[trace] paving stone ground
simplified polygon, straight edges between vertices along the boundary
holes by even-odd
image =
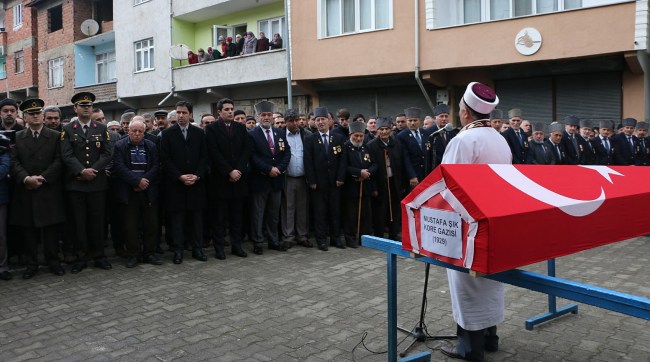
[[[386,257],[383,253],[365,248],[327,251],[295,247],[286,253],[268,251],[262,256],[252,255],[244,259],[231,256],[225,261],[199,262],[187,257],[182,265],[172,265],[170,252],[164,255],[165,264],[161,266],[142,265],[127,270],[122,259],[112,256],[113,271],[90,268],[76,275],[53,276],[44,269],[32,280],[22,280],[18,269],[13,280],[0,283],[0,361],[296,361],[384,361],[388,356],[372,354],[358,344],[366,333],[365,346],[374,351],[386,351]],[[514,287],[506,286],[506,321],[497,327],[501,338],[500,352],[488,354],[487,361],[650,361],[650,322],[579,303],[579,312],[537,327],[532,331],[525,330],[523,321],[547,310],[547,299],[545,295]],[[557,276],[650,298],[650,240],[642,237],[557,259]],[[412,328],[418,320],[424,270],[424,263],[399,258],[398,324]],[[451,317],[446,272],[434,266],[431,273],[426,319],[428,332],[433,335],[453,334],[456,327]],[[444,341],[431,341],[418,344],[414,351],[433,350],[433,361],[447,360],[437,349]],[[545,263],[540,263],[524,269],[545,272]],[[568,303],[560,298],[558,307]]]

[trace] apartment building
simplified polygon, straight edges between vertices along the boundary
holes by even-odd
[[[312,104],[346,108],[364,114],[394,115],[409,106],[420,106],[429,113],[432,104],[447,103],[456,108],[465,86],[471,80],[481,81],[494,87],[499,95],[502,109],[522,108],[525,118],[535,121],[551,122],[572,114],[589,119],[617,119],[632,117],[642,120],[650,117],[648,98],[649,87],[647,42],[648,28],[648,1],[588,0],[404,0],[318,0],[291,2],[291,19],[292,35],[293,54],[309,54],[309,62],[301,58],[294,60],[292,77],[295,85],[311,96]]]
[[[38,53],[36,11],[28,5],[30,0],[3,1],[3,16],[0,16],[0,65],[2,69],[0,73],[0,98],[7,98],[21,99],[38,95]]]
[[[283,39],[287,39],[285,12],[283,0],[197,0],[193,1],[145,0],[115,0],[115,8],[130,10],[115,13],[116,41],[117,54],[122,54],[117,72],[118,82],[117,92],[121,102],[141,110],[153,110],[157,108],[171,108],[178,100],[187,100],[195,104],[194,115],[197,119],[202,113],[216,113],[216,102],[221,98],[228,97],[234,100],[238,108],[252,114],[252,106],[260,100],[268,99],[279,105],[280,110],[287,107],[287,57],[285,49],[280,49],[190,65],[186,58],[188,49],[197,52],[200,47],[206,50],[209,46],[221,52],[219,36],[231,36],[234,40],[237,35],[251,30],[258,37],[261,30],[267,34],[279,33]],[[305,110],[308,106],[308,96],[299,93],[294,98],[294,103]],[[149,14],[156,14],[155,20]]]

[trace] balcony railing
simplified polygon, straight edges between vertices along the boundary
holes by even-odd
[[[270,51],[200,63],[175,68],[173,72],[174,82],[177,91],[226,86],[286,79],[287,75],[286,53],[284,49]]]

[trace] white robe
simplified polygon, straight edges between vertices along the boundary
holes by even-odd
[[[452,305],[453,317],[456,323],[466,330],[473,331],[495,326],[504,320],[504,285],[499,282],[479,277],[473,277],[465,273],[449,269],[447,271]],[[510,164],[512,160],[511,152],[505,138],[491,127],[479,127],[462,131],[450,141],[443,156],[442,164]]]

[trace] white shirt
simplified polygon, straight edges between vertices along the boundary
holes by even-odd
[[[305,175],[304,170],[304,161],[303,144],[299,129],[294,135],[287,128],[286,133],[286,138],[290,148],[291,152],[291,156],[287,171],[288,176],[295,177],[301,177]]]
[[[504,287],[502,283],[480,277],[473,277],[466,273],[448,269],[447,271],[452,305],[453,317],[456,323],[466,330],[474,331],[497,325],[504,320]],[[506,140],[493,127],[481,127],[462,131],[450,141],[442,158],[442,164],[510,164],[512,160],[512,155]]]

